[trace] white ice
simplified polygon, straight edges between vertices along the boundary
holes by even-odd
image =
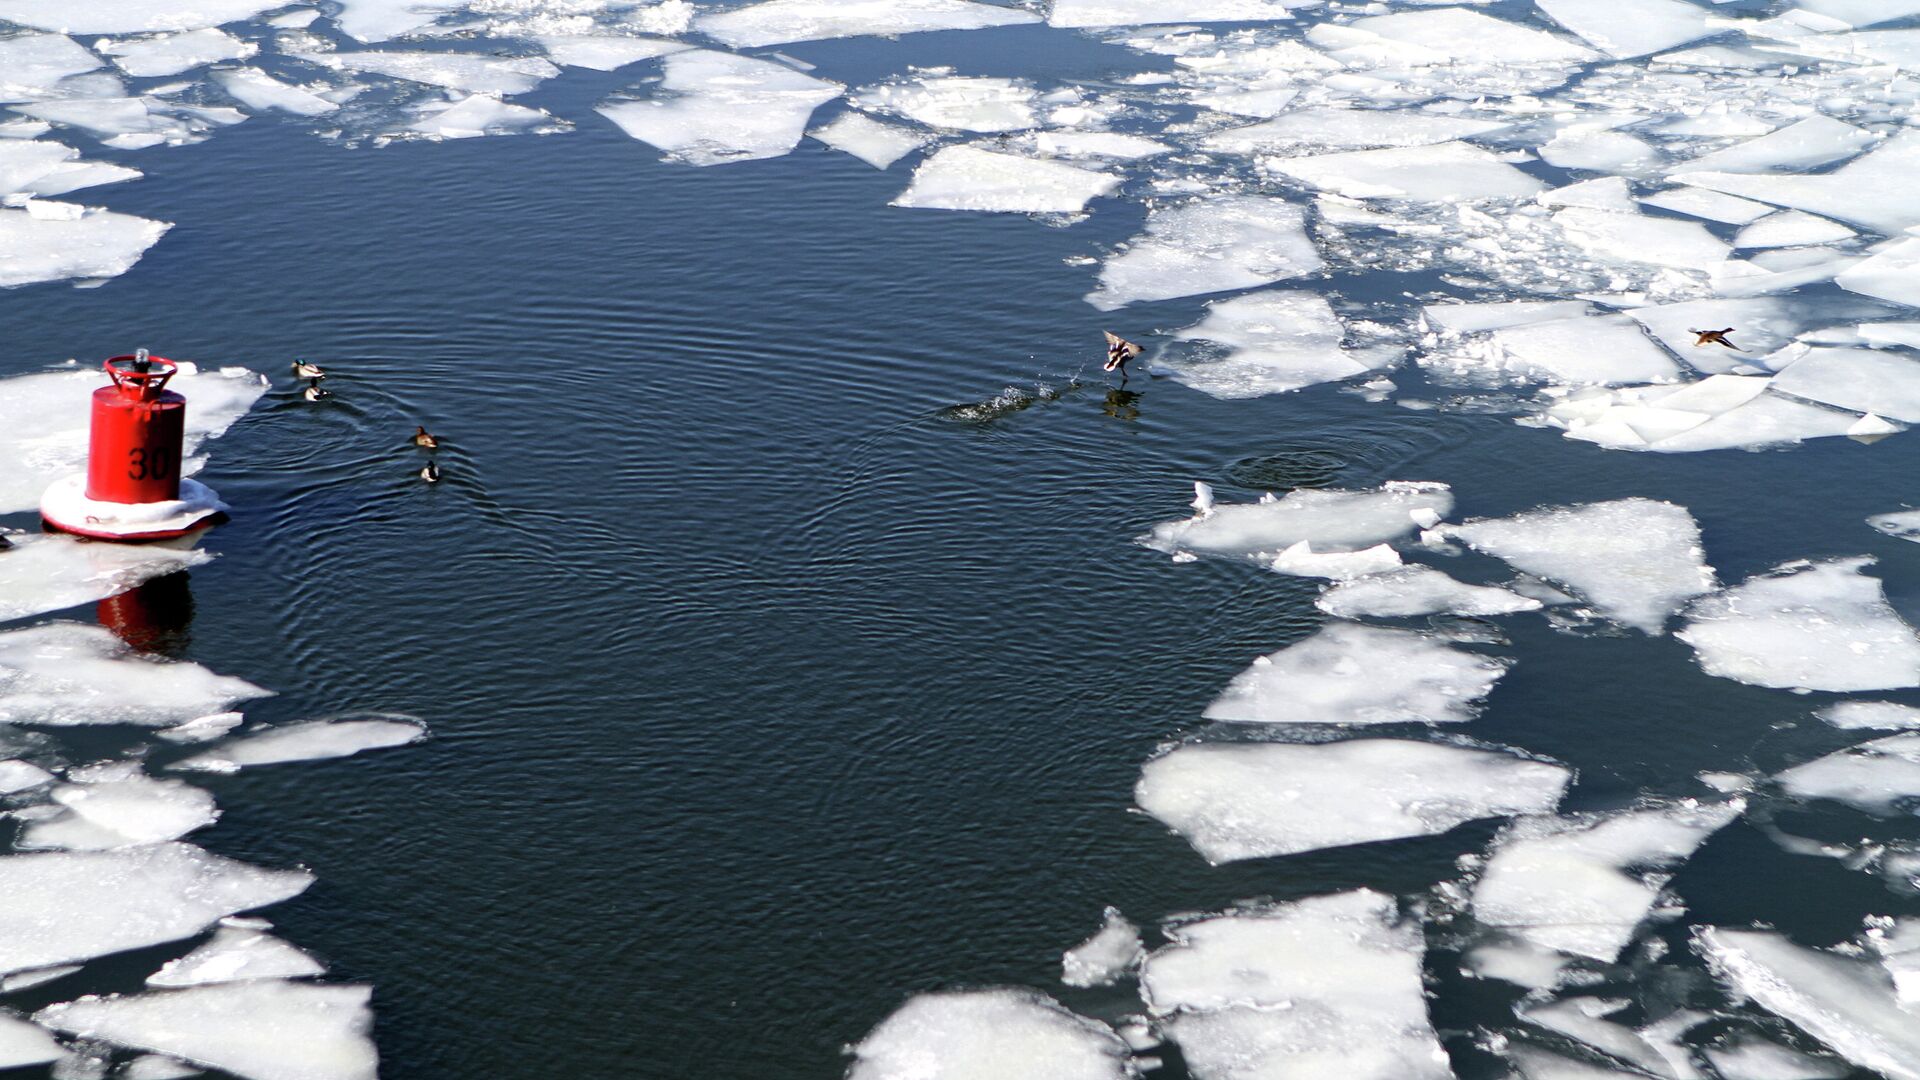
[[[158,988],[170,988],[261,979],[292,979],[324,974],[326,968],[305,952],[278,938],[257,929],[221,925],[210,940],[186,955],[169,962],[146,979],[147,986]]]
[[[1541,417],[1547,425],[1565,429],[1567,437],[1596,443],[1609,448],[1674,453],[1738,448],[1751,450],[1800,442],[1807,439],[1859,434],[1860,416],[1796,400],[1770,391],[1771,377],[1718,374],[1698,382],[1681,385],[1627,387],[1595,395],[1576,395],[1546,409]]]
[[[91,996],[43,1008],[35,1014],[36,1022],[74,1036],[167,1055],[255,1080],[376,1080],[378,1056],[371,1038],[370,986],[321,985],[265,979],[135,995]]]
[[[1341,619],[1402,618],[1445,613],[1466,616],[1489,616],[1539,610],[1542,602],[1502,588],[1465,584],[1430,566],[1407,566],[1397,570],[1342,582],[1326,590],[1316,601],[1316,608]]]
[[[1552,1002],[1522,1007],[1515,1010],[1522,1020],[1596,1049],[1649,1075],[1671,1078],[1677,1075],[1665,1057],[1645,1038],[1629,1026],[1604,1018],[1623,1006],[1624,1002],[1592,998],[1571,998]],[[1689,1071],[1692,1080],[1700,1080],[1697,1071]],[[1604,1075],[1627,1075],[1605,1069]]]
[[[1920,708],[1893,702],[1879,701],[1842,701],[1818,710],[1815,715],[1832,726],[1844,729],[1879,729],[1883,730],[1920,729]]]
[[[1566,240],[1591,255],[1604,260],[1711,272],[1726,260],[1731,247],[1698,223],[1639,214],[1620,213],[1572,206],[1554,213],[1552,220]]]
[[[1505,561],[1522,571],[1554,582],[1575,592],[1608,618],[1652,634],[1661,634],[1668,618],[1684,601],[1711,591],[1716,584],[1712,569],[1705,563],[1698,525],[1684,507],[1640,497],[1621,500],[1531,511],[1503,519],[1479,519],[1460,525],[1439,527],[1443,534]]]
[[[1281,498],[1246,504],[1212,504],[1191,518],[1162,522],[1138,540],[1146,546],[1172,555],[1185,552],[1249,558],[1263,562],[1304,540],[1320,551],[1357,551],[1411,533],[1416,524],[1411,514],[1428,511],[1443,518],[1453,511],[1453,493],[1445,484],[1395,481],[1376,489],[1357,491],[1299,489]]]
[[[1525,818],[1515,822],[1499,836],[1471,894],[1472,913],[1480,924],[1498,927],[1535,945],[1605,962],[1613,962],[1651,912],[1667,877],[1662,872],[1687,859],[1707,838],[1739,816],[1741,803],[1702,804],[1683,802],[1602,814]]]
[[[131,1059],[123,1068],[117,1080],[181,1080],[202,1075],[203,1071],[197,1067],[163,1055],[143,1054]]]
[[[1800,946],[1773,932],[1707,926],[1696,932],[1695,944],[1717,975],[1738,993],[1807,1032],[1856,1065],[1879,1073],[1890,1080],[1920,1080],[1920,1022],[1897,1001],[1891,977],[1874,962]]]
[[[17,759],[0,760],[0,795],[7,795],[41,786],[52,781],[53,774],[31,763]]]
[[[49,795],[55,804],[65,808],[64,815],[33,821],[23,829],[16,846],[24,850],[62,849],[87,851],[110,850],[177,839],[214,822],[220,816],[210,793],[177,780],[154,779],[141,774],[137,765],[126,764],[70,773],[70,782],[53,787]]]
[[[1785,770],[1774,778],[1784,792],[1797,798],[1834,800],[1878,816],[1893,816],[1904,801],[1920,797],[1920,733],[1910,732],[1873,740]]]
[[[1815,115],[1761,136],[1675,164],[1675,171],[1712,170],[1733,173],[1800,172],[1856,155],[1880,141],[1873,133],[1823,115]]]
[[[1089,158],[1129,161],[1172,152],[1173,147],[1146,137],[1106,131],[1042,130],[1017,138],[1023,149],[1030,148],[1033,153],[1046,157]]]
[[[1094,935],[1065,953],[1062,962],[1062,982],[1066,985],[1081,988],[1110,985],[1128,975],[1145,955],[1138,929],[1117,908],[1107,907],[1104,913],[1102,927]]]
[[[1265,122],[1211,133],[1200,140],[1200,146],[1213,152],[1236,154],[1279,153],[1302,147],[1352,149],[1423,146],[1498,132],[1510,126],[1508,122],[1394,110],[1316,106],[1289,111]]]
[[[1737,1035],[1728,1038],[1721,1044],[1704,1047],[1704,1053],[1721,1080],[1839,1080],[1851,1071],[1839,1062],[1816,1058],[1768,1040],[1749,1035]]]
[[[1051,26],[1067,28],[1182,23],[1274,21],[1292,18],[1283,0],[1052,0],[1047,20]]]
[[[770,0],[749,6],[704,14],[695,19],[695,29],[737,50],[800,41],[857,36],[880,35],[890,36],[939,30],[965,30],[1038,22],[1040,17],[1024,10],[964,0]]]
[[[363,42],[376,42],[389,40],[428,26],[459,4],[459,0],[336,0],[342,10],[333,16],[342,33]]]
[[[1858,324],[1855,328],[1862,341],[1882,347],[1897,346],[1920,348],[1920,322],[1874,322]]]
[[[53,623],[0,633],[0,722],[63,726],[112,723],[163,726],[222,709],[235,702],[266,696],[270,693],[241,679],[217,675],[196,663],[160,661],[132,654],[111,631],[99,626],[70,623]]]
[[[1609,176],[1578,182],[1544,192],[1535,198],[1542,205],[1552,207],[1579,207],[1628,213],[1637,212],[1637,202],[1632,193],[1632,183],[1623,177]]]
[[[1706,189],[1681,187],[1663,191],[1639,200],[1642,204],[1721,223],[1744,225],[1774,213],[1773,207]]]
[[[1300,208],[1277,198],[1238,195],[1216,197],[1149,212],[1145,233],[1108,258],[1099,274],[1099,288],[1086,299],[1100,310],[1113,310],[1131,303],[1246,289],[1319,271],[1323,262],[1304,230]]]
[[[1867,524],[1884,534],[1913,542],[1920,543],[1920,509],[1886,513],[1872,516],[1867,519]]]
[[[1837,691],[1865,691],[1920,685],[1920,639],[1889,605],[1879,580],[1862,572],[1875,560],[1859,557],[1812,563],[1790,563],[1697,602],[1689,610],[1687,627],[1675,635],[1693,647],[1701,665],[1709,674],[1759,686]]]
[[[0,1012],[0,1070],[9,1070],[55,1062],[68,1052],[47,1029],[18,1018],[10,1013]]]
[[[411,108],[411,114],[416,117],[406,128],[412,132],[438,139],[457,139],[519,133],[535,129],[540,125],[553,123],[553,117],[542,110],[507,103],[486,94],[472,94],[455,101],[422,103]]]
[[[1856,412],[1870,412],[1905,422],[1920,421],[1920,362],[1885,351],[1871,349],[1813,348],[1783,368],[1772,380],[1772,390]]]
[[[860,107],[896,114],[931,127],[983,133],[997,133],[1031,129],[1040,123],[1034,105],[1037,95],[1033,86],[1016,79],[954,76],[941,69],[900,82],[885,83],[861,89],[853,98]]]
[[[34,201],[24,209],[0,209],[0,288],[71,279],[98,280],[115,277],[128,271],[171,227],[170,223],[71,204]],[[11,486],[0,480],[0,488]]]
[[[1680,368],[1669,354],[1643,333],[1633,320],[1623,315],[1614,314],[1549,320],[1501,328],[1493,332],[1492,343],[1506,371],[1524,378],[1570,384],[1607,385],[1674,381],[1680,377]],[[1448,363],[1462,363],[1458,357],[1448,356]]]
[[[1262,158],[1262,167],[1321,189],[1354,198],[1379,198],[1429,202],[1529,198],[1547,189],[1545,184],[1478,147],[1458,141],[1430,145],[1354,151],[1299,157]]]
[[[1386,572],[1404,565],[1397,551],[1386,544],[1351,552],[1342,551],[1316,552],[1309,541],[1302,541],[1278,553],[1267,566],[1274,572],[1296,576],[1325,578],[1340,581]]]
[[[0,102],[30,101],[50,94],[63,79],[102,67],[99,58],[72,39],[59,34],[24,34],[0,40]]]
[[[535,38],[555,64],[604,71],[613,71],[637,62],[688,50],[691,46],[678,42],[655,38],[614,35],[542,35]]]
[[[675,53],[663,60],[664,77],[658,87],[671,96],[603,104],[597,109],[629,135],[663,150],[670,159],[701,166],[782,156],[796,147],[816,106],[840,95],[840,85],[816,79],[774,62],[706,50]]]
[[[205,28],[178,33],[102,42],[97,47],[129,75],[137,77],[161,77],[174,75],[218,61],[244,59],[255,54],[259,47],[216,28]]]
[[[113,0],[107,3],[75,3],[70,0],[0,0],[0,19],[38,29],[81,34],[123,34],[197,29],[245,20],[285,5],[285,0]]]
[[[130,590],[148,580],[209,562],[213,556],[197,549],[157,545],[129,545],[95,543],[60,534],[27,534],[10,537],[11,547],[0,550],[0,620],[10,620],[90,603]]]
[[[1920,237],[1911,237],[1894,241],[1872,248],[1869,257],[1836,274],[1833,279],[1835,283],[1848,290],[1910,306],[1920,306]]]
[[[811,137],[833,148],[849,154],[880,170],[885,168],[932,140],[928,134],[876,120],[862,113],[850,110],[810,132]]]
[[[335,111],[340,105],[306,88],[285,83],[255,68],[242,67],[214,71],[211,77],[230,96],[249,108],[259,111],[275,109],[302,116],[319,116]]]
[[[1740,231],[1734,239],[1734,247],[1741,249],[1759,249],[1835,243],[1852,238],[1855,234],[1852,230],[1836,222],[1798,211],[1782,211],[1759,220]]]
[[[528,92],[547,79],[559,74],[559,68],[540,57],[503,57],[486,54],[409,51],[346,51],[321,53],[299,52],[290,54],[315,65],[338,71],[383,75],[400,80],[501,97]]]
[[[1624,313],[1643,325],[1654,337],[1696,369],[1711,373],[1728,373],[1735,369],[1754,370],[1756,358],[1792,343],[1820,315],[1815,307],[1775,297],[1717,298],[1640,306],[1627,309]],[[1739,384],[1720,382],[1709,387],[1693,383],[1679,400],[1691,403],[1696,410],[1719,412],[1750,399],[1751,394],[1734,391]],[[1731,337],[1742,352],[1715,344],[1700,346],[1694,328],[1735,326],[1737,328]],[[1724,402],[1697,401],[1720,392],[1728,394]],[[1750,388],[1753,395],[1761,392],[1758,386]]]
[[[1590,306],[1583,301],[1568,300],[1564,301],[1511,301],[1476,303],[1451,303],[1427,305],[1422,309],[1427,320],[1444,331],[1460,334],[1488,331],[1518,325],[1579,317],[1587,314]]]
[[[1105,1025],[1071,1013],[1050,998],[1033,991],[1012,988],[924,993],[910,998],[851,1048],[854,1060],[846,1080],[1124,1080],[1131,1075],[1126,1044]]]
[[[1541,160],[1560,168],[1634,176],[1645,175],[1656,170],[1661,161],[1661,153],[1641,138],[1628,133],[1609,129],[1576,125],[1564,129],[1538,150]]]
[[[304,871],[274,871],[224,859],[187,844],[174,842],[103,852],[36,853],[0,857],[0,972],[14,972],[65,964],[189,937],[228,915],[277,903],[303,892],[314,879]]]
[[[1892,136],[1871,152],[1831,172],[1808,175],[1782,174],[1749,174],[1725,170],[1680,170],[1669,177],[1676,181],[1857,224],[1879,232],[1894,234],[1920,221],[1920,203],[1913,194],[1911,178],[1920,166],[1920,131],[1906,130]]]
[[[1457,6],[1357,18],[1344,29],[1324,22],[1309,32],[1308,41],[1333,43],[1340,28],[1404,46],[1391,57],[1391,63],[1446,64],[1458,62],[1485,62],[1490,56],[1505,64],[1544,63],[1562,64],[1579,63],[1598,58],[1591,50],[1546,31],[1538,30]]]
[[[1047,160],[991,151],[969,146],[949,146],[931,155],[917,168],[906,191],[894,200],[893,205],[912,208],[1035,213],[1079,213],[1090,200],[1112,193],[1121,180],[1118,175]]]
[[[1631,58],[1665,50],[1721,31],[1710,25],[1708,11],[1684,0],[1577,0],[1536,0],[1537,6],[1553,20],[1614,58]]]
[[[1155,371],[1167,370],[1179,381],[1220,399],[1238,399],[1292,391],[1316,384],[1355,377],[1380,367],[1379,358],[1342,348],[1345,328],[1322,295],[1305,292],[1266,291],[1210,303],[1205,320],[1174,335],[1180,340],[1213,342],[1225,348],[1225,354],[1211,359],[1156,362]]]
[[[1181,1050],[1191,1073],[1200,1080],[1256,1080],[1263,1077],[1340,1077],[1349,1080],[1445,1080],[1453,1075],[1429,1021],[1422,981],[1424,942],[1417,920],[1402,921],[1392,897],[1365,889],[1213,917],[1168,928],[1171,944],[1150,954],[1142,973],[1143,996]]]
[[[1335,622],[1299,642],[1256,660],[1235,678],[1203,714],[1207,719],[1253,723],[1342,724],[1360,725],[1407,722],[1448,723],[1470,721],[1478,710],[1477,704],[1507,671],[1503,662],[1412,631]]]
[[[358,714],[348,717],[307,721],[256,730],[174,764],[172,768],[229,773],[243,768],[291,762],[321,760],[350,756],[368,750],[408,745],[425,739],[428,730],[417,718],[397,714]]]
[[[242,712],[228,711],[197,717],[155,732],[158,737],[167,741],[182,744],[196,744],[220,737],[239,725],[244,719]]]
[[[1572,777],[1569,768],[1512,755],[1408,740],[1365,739],[1321,744],[1255,743],[1189,743],[1147,763],[1134,792],[1137,805],[1185,838],[1204,859],[1213,864],[1445,832],[1468,820],[1551,812]]]

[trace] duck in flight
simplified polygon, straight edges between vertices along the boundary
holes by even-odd
[[[1717,330],[1709,330],[1689,329],[1688,332],[1696,335],[1696,346],[1705,346],[1713,344],[1718,344],[1736,351],[1742,351],[1725,336],[1735,330],[1731,327]]]
[[[417,426],[415,434],[411,437],[411,441],[414,446],[427,449],[433,449],[439,446],[438,438],[429,432],[422,426]]]
[[[1107,359],[1103,370],[1110,372],[1119,370],[1124,384],[1127,377],[1126,364],[1140,355],[1143,351],[1142,347],[1109,331],[1103,331],[1107,345]]]
[[[326,377],[326,372],[319,366],[313,363],[294,360],[291,366],[296,377],[311,380],[318,380]]]

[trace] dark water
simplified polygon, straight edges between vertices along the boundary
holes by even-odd
[[[1788,452],[1654,456],[1607,452],[1490,416],[1369,404],[1333,388],[1235,403],[1136,376],[1123,396],[1098,381],[1099,330],[1145,333],[1194,321],[1198,298],[1099,315],[1081,301],[1097,268],[1062,263],[1132,235],[1140,212],[1117,203],[1070,229],[1007,216],[888,209],[905,180],[807,142],[792,157],[704,170],[667,165],[587,110],[621,78],[572,76],[528,100],[581,121],[576,133],[348,151],[286,124],[251,122],[194,148],[140,157],[149,177],[114,193],[114,209],[180,223],[130,275],[95,290],[40,286],[0,293],[0,371],[131,350],[256,368],[280,384],[219,443],[206,478],[239,510],[206,544],[221,557],[192,574],[187,656],[281,692],[248,712],[264,722],[370,707],[426,717],[436,738],[414,749],[207,779],[226,816],[194,839],[226,856],[317,871],[312,892],[266,914],[343,979],[372,981],[385,1077],[803,1078],[838,1075],[844,1048],[915,990],[1010,983],[1057,990],[1057,960],[1113,903],[1141,922],[1257,896],[1291,897],[1362,884],[1418,896],[1494,833],[1488,822],[1441,836],[1213,868],[1129,806],[1139,764],[1162,742],[1198,727],[1198,712],[1247,661],[1313,630],[1315,584],[1229,564],[1176,565],[1131,543],[1152,522],[1185,514],[1193,478],[1235,499],[1289,487],[1439,479],[1455,486],[1464,516],[1639,494],[1685,504],[1702,523],[1710,560],[1729,582],[1792,558],[1872,552],[1901,611],[1920,615],[1920,548],[1873,533],[1860,519],[1912,500],[1920,440],[1826,441]],[[1809,719],[1823,701],[1706,678],[1671,637],[1571,636],[1519,618],[1501,623],[1517,665],[1467,733],[1564,759],[1581,770],[1569,808],[1621,805],[1643,791],[1693,793],[1698,769],[1778,768],[1853,741]],[[1864,914],[1920,914],[1920,902],[1829,860],[1790,856],[1744,822],[1713,838],[1674,883],[1689,919],[1660,932],[1683,960],[1686,922],[1775,923],[1812,945],[1850,937]],[[971,50],[968,74],[1125,72],[1139,61],[1072,35],[1020,29],[787,48],[848,82]],[[1435,949],[1436,1015],[1464,1076],[1498,1072],[1468,1037],[1475,1026],[1511,1022],[1506,991],[1460,980]],[[85,990],[127,989],[181,946],[150,950],[8,1000],[26,1009]],[[1433,280],[1379,277],[1328,284],[1394,322]],[[1828,809],[1794,820],[1807,836],[1913,838],[1920,830]],[[444,435],[446,483],[427,489],[405,438],[419,422]],[[294,355],[334,368],[332,402],[302,403],[284,373]],[[1116,989],[1061,996],[1107,1018],[1139,1006]],[[1445,566],[1469,581],[1499,578],[1497,565],[1467,556]]]

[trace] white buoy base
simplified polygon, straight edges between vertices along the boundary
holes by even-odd
[[[90,538],[115,541],[144,541],[177,538],[212,524],[229,508],[212,489],[192,479],[181,479],[179,500],[134,504],[105,502],[85,497],[85,475],[74,475],[54,482],[42,497],[40,509],[44,524],[50,529]]]

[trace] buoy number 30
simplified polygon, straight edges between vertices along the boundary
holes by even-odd
[[[129,450],[129,477],[134,480],[164,480],[172,477],[177,464],[175,451],[168,447],[134,448]]]

